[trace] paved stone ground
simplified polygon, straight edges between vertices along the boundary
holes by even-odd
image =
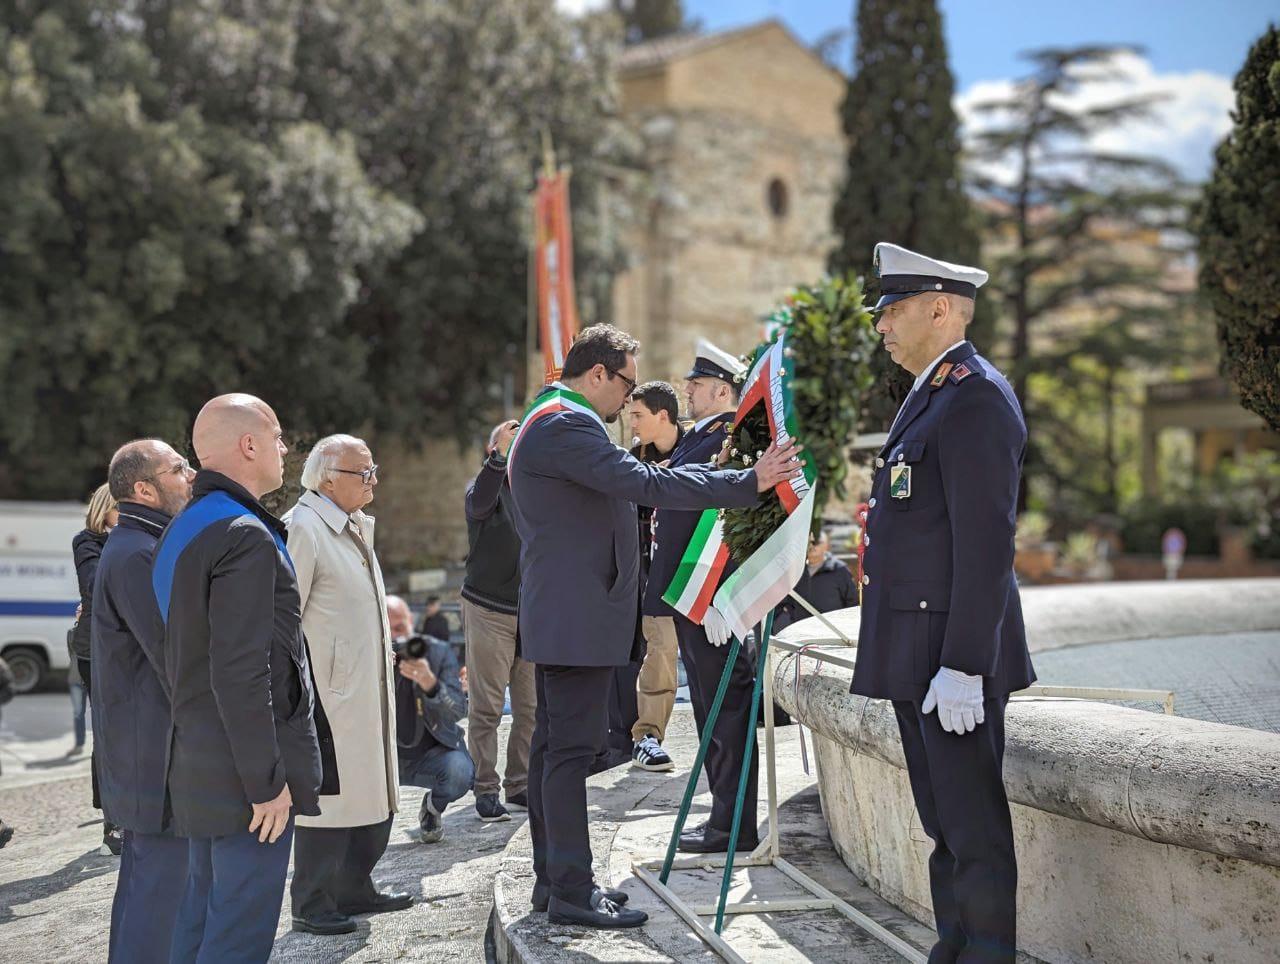
[[[63,758],[71,743],[69,702],[64,692],[27,695],[8,705],[0,725],[0,816],[16,828],[15,838],[0,853],[0,960],[12,960],[9,949],[21,946],[23,962],[105,961],[109,917],[118,866],[117,858],[97,855],[101,839],[101,814],[91,808],[87,760]],[[505,845],[526,822],[523,813],[508,823],[486,824],[476,819],[471,795],[454,804],[445,815],[446,837],[441,843],[424,847],[407,834],[415,825],[422,791],[405,786],[388,850],[374,874],[382,884],[420,894],[420,902],[406,912],[360,918],[357,933],[332,939],[292,933],[287,889],[273,962],[485,961],[485,938],[492,906],[493,884]],[[668,743],[689,746],[694,743],[693,715],[687,704],[677,706]],[[504,758],[507,724],[499,732],[499,759]],[[682,761],[686,764],[694,755],[689,749]]]
[[[69,700],[64,692],[27,695],[8,705],[0,725],[0,817],[17,829],[13,840],[0,853],[0,960],[14,960],[11,949],[21,947],[23,962],[104,961],[118,860],[97,854],[101,839],[101,814],[91,808],[87,760],[64,761],[71,742]],[[409,838],[408,830],[415,825],[422,791],[405,786],[389,848],[374,874],[383,884],[420,894],[420,902],[408,911],[359,919],[359,931],[345,937],[325,938],[292,933],[287,889],[273,962],[445,960],[468,962],[485,960],[485,939],[499,858],[510,836],[525,823],[523,813],[508,823],[486,824],[476,819],[471,795],[454,804],[445,815],[446,837],[440,844],[425,846]],[[675,725],[692,731],[692,716],[684,709]],[[499,733],[500,754],[505,751],[506,724]]]
[[[1033,659],[1041,684],[1132,687],[1174,690],[1176,715],[1280,733],[1280,633],[1259,632],[1085,645],[1036,654]],[[1139,708],[1159,711],[1159,707],[1150,703],[1132,703]]]

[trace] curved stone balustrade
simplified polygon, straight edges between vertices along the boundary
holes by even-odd
[[[1019,930],[1022,948],[1046,961],[1273,960],[1280,933],[1280,735],[1089,701],[1025,698],[1013,700],[1006,716],[1005,780],[1012,806],[1020,865]],[[823,807],[833,841],[848,866],[881,894],[926,922],[931,920],[926,860],[931,847],[914,812],[893,710],[888,703],[849,695],[849,668],[778,651],[774,663],[774,699],[813,733]],[[1029,589],[1023,595],[1028,631],[1036,651],[1095,642],[1233,632],[1280,632],[1280,580],[1245,580],[1207,583],[1159,583]],[[813,644],[850,662],[852,655],[818,619],[808,619],[779,635],[788,642]],[[856,636],[856,609],[833,615],[840,631]]]
[[[1115,641],[1271,630],[1280,628],[1280,579],[1240,579],[1188,581],[1091,584],[1023,588],[1022,599],[1029,646],[1033,653],[1077,645]],[[781,637],[796,642],[835,642],[838,638],[817,619],[809,619],[788,628]],[[856,608],[826,615],[846,637],[856,643],[858,636],[858,612]]]

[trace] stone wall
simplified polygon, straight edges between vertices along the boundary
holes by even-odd
[[[644,342],[643,376],[679,379],[687,370],[699,337],[708,337],[728,351],[742,354],[761,340],[763,315],[777,306],[789,287],[821,277],[834,242],[829,214],[841,172],[842,148],[838,141],[808,140],[784,128],[770,128],[753,118],[725,111],[656,112],[636,120],[645,138],[652,179],[648,217],[629,234],[630,266],[615,288],[615,321]],[[785,197],[786,213],[775,216],[769,205],[769,184],[777,180]]]
[[[453,440],[431,440],[419,450],[400,444],[394,438],[373,439],[374,456],[380,467],[380,478],[369,513],[376,518],[375,541],[381,564],[388,575],[411,569],[456,565],[465,558],[467,547],[464,499],[466,485],[479,469],[481,462],[479,449],[460,448]]]

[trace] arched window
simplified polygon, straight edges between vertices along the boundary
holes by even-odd
[[[789,198],[786,184],[779,178],[774,177],[768,182],[766,193],[767,204],[771,215],[779,221],[787,216],[789,208]]]

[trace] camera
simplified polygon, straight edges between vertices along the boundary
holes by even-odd
[[[392,653],[398,658],[417,659],[425,658],[428,650],[427,638],[420,635],[415,635],[402,639],[392,640]]]

